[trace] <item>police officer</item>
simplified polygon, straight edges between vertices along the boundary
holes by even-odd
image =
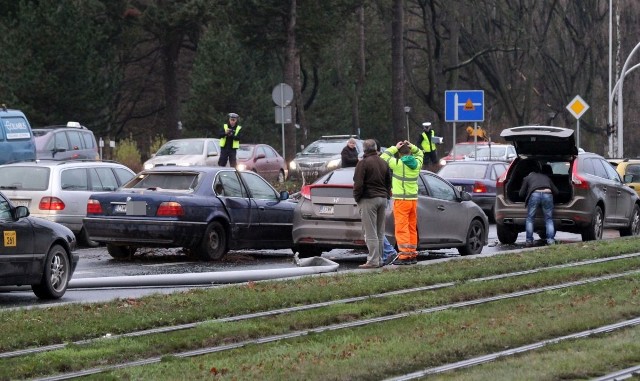
[[[435,135],[435,131],[431,127],[431,123],[425,122],[423,125],[423,130],[421,134],[418,141],[418,146],[424,153],[424,164],[428,170],[430,166],[433,171],[437,170],[438,161],[435,142],[432,141]]]
[[[242,128],[238,123],[239,116],[235,113],[228,113],[228,124],[224,124],[223,131],[220,136],[220,142],[221,152],[218,165],[224,167],[227,165],[227,161],[229,161],[231,167],[236,167],[236,152],[240,144],[240,132]]]

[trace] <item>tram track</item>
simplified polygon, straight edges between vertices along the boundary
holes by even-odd
[[[163,357],[168,355],[180,358],[189,357],[235,349],[250,345],[262,344],[304,336],[313,333],[319,333],[369,325],[405,318],[412,315],[433,313],[450,309],[461,308],[540,293],[583,285],[596,282],[637,275],[640,270],[634,270],[597,277],[593,277],[577,281],[568,282],[482,298],[437,306],[367,319],[300,330],[278,335],[267,336],[235,343],[167,354],[162,356],[116,364],[46,377],[40,380],[58,380],[74,378],[91,374],[95,374],[128,367],[152,364],[160,361]],[[343,304],[402,295],[418,292],[446,288],[466,283],[482,282],[526,275],[556,269],[564,269],[636,258],[640,255],[636,253],[607,258],[596,259],[545,267],[522,271],[470,279],[458,282],[448,282],[428,286],[397,290],[381,294],[361,296],[299,306],[259,312],[160,328],[127,333],[111,337],[111,339],[167,333],[192,328],[202,324],[213,322],[231,322],[278,315],[325,307],[338,304]],[[0,358],[8,358],[65,348],[66,344],[60,344],[27,349],[20,351],[7,352],[0,354]],[[100,339],[89,339],[72,343],[77,345],[90,344]]]

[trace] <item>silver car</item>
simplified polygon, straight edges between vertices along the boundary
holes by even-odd
[[[72,161],[37,160],[33,162],[25,162],[0,165],[0,189],[15,206],[28,206],[31,216],[38,217],[62,224],[70,229],[82,244],[93,247],[98,245],[89,239],[83,226],[83,219],[86,215],[86,205],[90,195],[94,193],[113,191],[135,176],[134,172],[124,165],[113,162],[89,161]]]
[[[293,231],[294,250],[298,251],[300,257],[318,256],[323,252],[338,248],[366,249],[360,217],[353,195],[353,182],[354,168],[342,168],[326,174],[313,183],[302,188],[300,200],[294,212]],[[456,248],[461,255],[479,254],[488,241],[488,218],[479,206],[472,201],[469,193],[456,190],[454,186],[434,173],[422,170],[419,178],[418,223],[418,250]],[[386,219],[386,235],[391,243],[395,245],[394,230],[394,220],[392,210],[388,207]]]
[[[190,138],[188,139],[178,139],[172,140],[164,144],[152,157],[143,164],[144,169],[149,169],[159,166],[217,166],[220,153],[219,139],[213,138]]]

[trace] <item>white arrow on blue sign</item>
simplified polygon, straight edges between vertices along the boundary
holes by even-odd
[[[453,90],[451,91],[445,91],[445,122],[484,122],[484,90]]]

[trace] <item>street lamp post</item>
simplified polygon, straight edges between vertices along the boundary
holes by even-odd
[[[410,133],[409,124],[409,120],[408,116],[410,111],[411,111],[411,107],[407,106],[405,106],[404,109],[406,116],[406,122],[407,136],[407,140],[410,141]]]

